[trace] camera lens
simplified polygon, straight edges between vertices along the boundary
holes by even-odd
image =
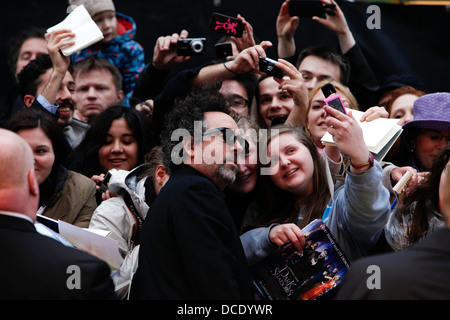
[[[203,42],[199,40],[195,40],[191,42],[191,48],[193,52],[198,53],[202,52],[203,48]]]

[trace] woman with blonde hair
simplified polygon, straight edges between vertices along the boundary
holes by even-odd
[[[328,114],[323,107],[326,104],[322,101],[326,98],[321,89],[326,83],[331,83],[335,87],[337,92],[341,98],[345,108],[348,109],[358,110],[358,105],[356,99],[347,87],[336,81],[325,80],[319,83],[309,94],[308,106],[306,112],[305,130],[310,138],[313,140],[320,155],[324,147],[321,141],[321,139],[327,131],[325,120]]]

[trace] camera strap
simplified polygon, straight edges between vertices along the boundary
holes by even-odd
[[[132,237],[133,240],[136,245],[140,243],[140,232],[142,228],[143,222],[144,221],[140,215],[133,202],[128,192],[123,192],[123,198],[127,207],[133,216],[136,222],[136,224]]]

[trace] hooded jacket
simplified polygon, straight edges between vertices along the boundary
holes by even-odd
[[[118,280],[122,283],[116,286],[116,292],[122,299],[126,297],[132,277],[137,268],[139,248],[138,235],[139,230],[138,226],[139,222],[131,212],[130,207],[123,198],[128,194],[142,222],[145,219],[149,206],[146,202],[146,182],[147,178],[145,174],[147,168],[147,164],[142,164],[131,171],[119,170],[113,170],[109,184],[109,191],[119,195],[103,201],[94,212],[89,225],[89,229],[97,229],[109,231],[108,237],[118,241],[119,251],[123,259],[120,269],[120,276]]]
[[[129,106],[129,99],[132,95],[136,81],[139,75],[145,67],[145,56],[143,47],[139,43],[135,41],[136,29],[136,23],[132,17],[116,12],[118,36],[108,42],[99,42],[79,52],[75,56],[75,63],[81,62],[80,61],[93,55],[106,59],[118,68],[122,76],[122,88],[124,95],[123,105]]]

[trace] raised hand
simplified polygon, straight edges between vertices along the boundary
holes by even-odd
[[[239,14],[238,14],[237,18],[241,20],[242,21],[244,25],[244,29],[242,37],[238,38],[234,37],[231,37],[234,42],[235,42],[238,52],[240,52],[246,49],[247,48],[255,46],[256,44],[253,34],[253,28],[250,23],[245,20],[246,19]]]
[[[276,28],[278,40],[278,53],[279,57],[287,58],[294,55],[296,48],[294,38],[295,31],[297,30],[299,23],[299,17],[293,16],[292,18],[289,14],[288,9],[288,4],[289,0],[282,3],[276,22]]]
[[[154,47],[153,58],[152,62],[154,67],[160,70],[167,70],[171,67],[186,61],[191,58],[188,56],[177,56],[177,43],[179,39],[185,39],[188,37],[188,33],[186,30],[182,30],[180,34],[174,33],[171,35],[165,36],[161,36],[158,38]]]

